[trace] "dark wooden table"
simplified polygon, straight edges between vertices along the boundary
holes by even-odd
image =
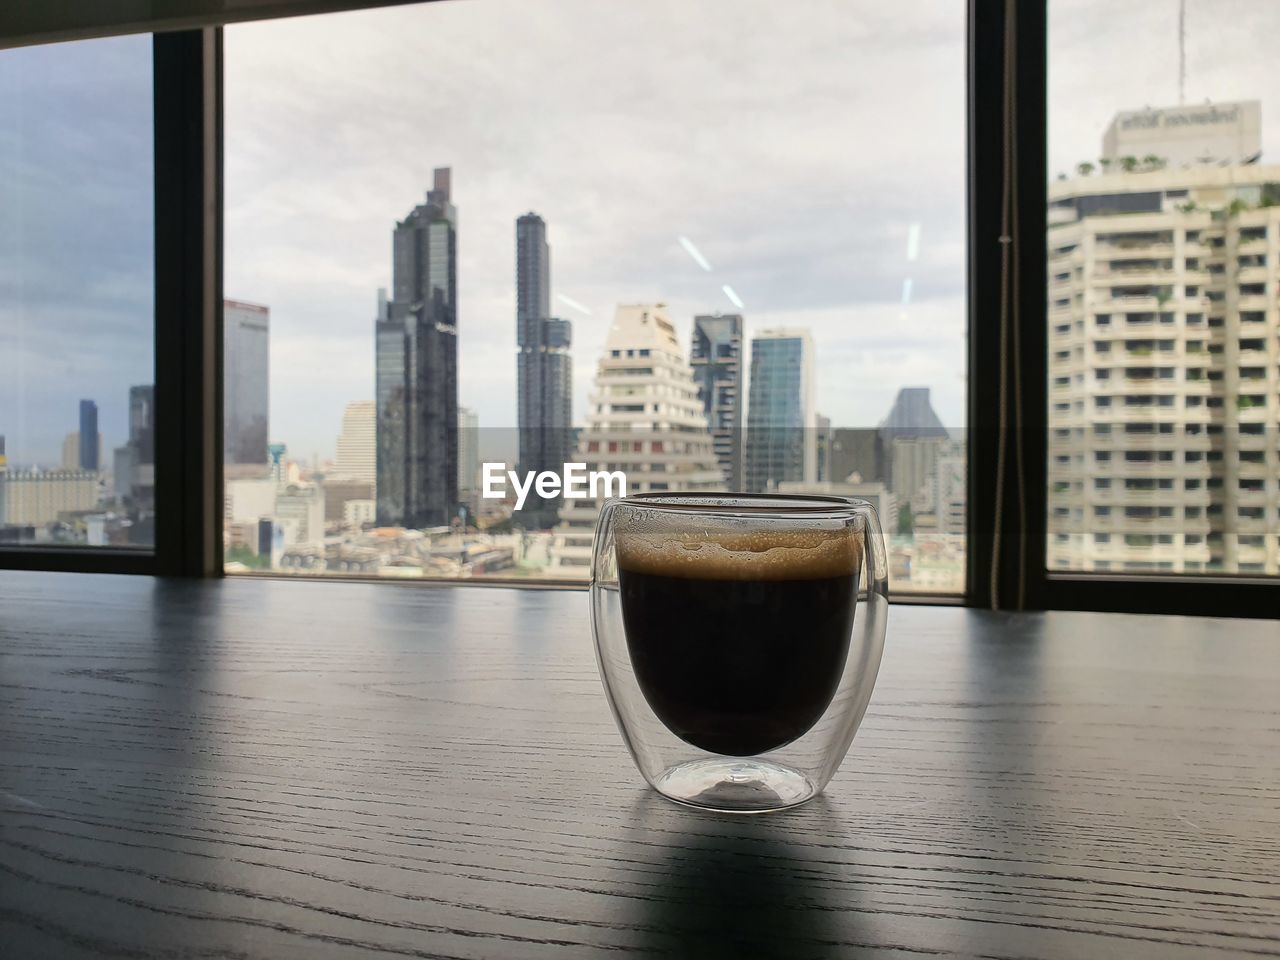
[[[1078,614],[995,615],[952,608],[894,607],[880,682],[859,737],[824,797],[788,813],[748,818],[703,814],[665,801],[643,787],[616,733],[597,679],[582,592],[283,581],[170,582],[106,576],[0,573],[0,953],[3,957],[328,957],[843,956],[1103,957],[1280,956],[1280,627],[1274,622]]]

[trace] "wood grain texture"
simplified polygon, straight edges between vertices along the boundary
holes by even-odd
[[[951,608],[894,607],[879,685],[853,750],[823,797],[795,811],[751,819],[704,814],[669,804],[643,787],[615,730],[597,679],[583,593],[279,581],[167,582],[128,577],[0,573],[0,953],[7,957],[437,957],[450,958],[958,956],[1005,958],[1280,956],[1280,626],[1274,623],[1087,614],[997,615]]]

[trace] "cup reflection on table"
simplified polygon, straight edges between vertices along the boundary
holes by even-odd
[[[820,793],[844,757],[869,700],[880,660],[887,613],[887,561],[877,516],[869,503],[851,498],[751,495],[648,494],[605,503],[598,522],[592,566],[591,604],[595,643],[605,690],[624,739],[645,779],[665,797],[724,812],[760,812],[794,806]]]

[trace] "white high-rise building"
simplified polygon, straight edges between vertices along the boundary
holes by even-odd
[[[623,471],[628,495],[647,492],[724,491],[724,479],[716,457],[703,404],[699,398],[689,362],[682,353],[664,304],[619,305],[599,364],[574,462],[585,462],[587,471]],[[593,531],[603,496],[593,499],[566,499],[551,543],[548,577],[589,577]]]
[[[931,486],[931,494],[937,519],[937,529],[939,533],[959,537],[964,535],[966,527],[966,471],[967,453],[963,442],[949,441],[939,452],[935,462],[935,471]]]
[[[374,401],[356,401],[347,404],[343,414],[342,427],[337,442],[334,476],[357,480],[371,484],[376,484],[376,406]]]
[[[313,484],[289,483],[280,488],[276,494],[274,516],[287,530],[286,545],[322,550],[324,546],[325,525],[323,488]]]
[[[1280,573],[1280,395],[1280,166],[1240,163],[1239,137],[1232,135],[1211,164],[1174,169],[1158,156],[1129,170],[1054,182],[1049,188],[1049,361],[1048,568],[1124,572]]]

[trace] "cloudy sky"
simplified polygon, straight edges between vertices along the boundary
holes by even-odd
[[[819,346],[818,407],[840,423],[874,423],[884,415],[899,384],[933,385],[940,407],[959,417],[963,390],[963,63],[962,6],[913,0],[888,15],[869,3],[801,3],[452,0],[444,3],[234,27],[226,31],[227,295],[266,303],[272,308],[272,432],[299,454],[331,448],[343,402],[372,395],[374,306],[377,287],[390,285],[391,226],[422,199],[434,166],[451,166],[459,220],[460,402],[477,410],[482,426],[514,425],[514,220],[531,209],[548,221],[553,292],[588,308],[587,315],[557,300],[555,309],[574,322],[575,410],[581,411],[616,303],[665,301],[685,341],[695,312],[734,309],[721,287],[728,283],[743,301],[748,332],[776,325],[810,326]],[[688,236],[713,268],[704,271],[677,241]],[[906,259],[912,223],[921,237],[916,262]],[[901,304],[906,277],[913,279],[910,305]]]
[[[514,419],[514,219],[532,209],[548,222],[554,292],[586,307],[588,314],[557,300],[555,309],[575,323],[576,412],[581,410],[616,303],[665,300],[686,342],[693,313],[734,308],[720,288],[729,283],[743,301],[748,333],[770,326],[808,326],[818,346],[818,407],[839,425],[873,425],[885,414],[899,385],[928,385],[946,423],[964,425],[964,3],[923,0],[878,4],[848,0],[645,0],[449,0],[432,4],[236,26],[226,30],[226,293],[272,310],[271,434],[300,456],[330,456],[344,403],[373,395],[372,325],[377,287],[390,284],[391,229],[424,195],[434,166],[451,166],[460,221],[460,401],[478,411],[483,426],[510,426]],[[108,445],[122,441],[128,384],[150,381],[150,59],[145,38],[0,53],[0,423],[15,459],[55,458],[81,395],[99,399]],[[1051,174],[1097,154],[1102,130],[1116,109],[1176,102],[1176,0],[1055,0],[1051,5]],[[1280,5],[1263,0],[1188,0],[1188,100],[1261,97],[1265,132],[1276,85],[1267,38],[1280,35]],[[705,272],[680,245],[681,235],[693,240],[713,269]],[[1274,123],[1266,152],[1280,157]]]
[[[0,51],[0,434],[5,435],[11,462],[60,465],[63,436],[78,429],[78,399],[91,397],[99,403],[100,429],[109,448],[127,437],[128,387],[154,382],[153,321],[153,169],[151,37],[128,37],[85,43]]]

